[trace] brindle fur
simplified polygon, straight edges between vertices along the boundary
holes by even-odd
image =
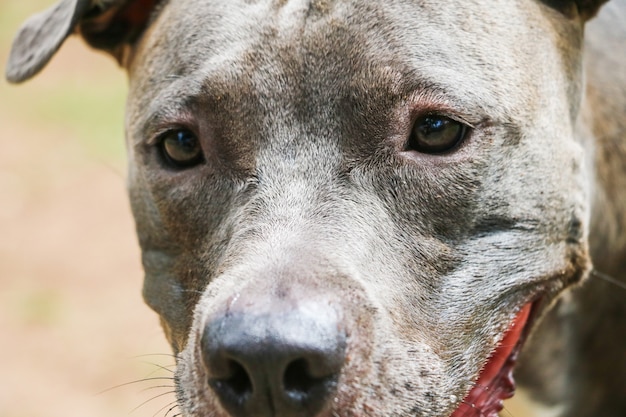
[[[28,22],[15,43],[6,74],[11,81],[23,81],[41,68],[75,26],[92,45],[112,52],[129,71],[130,85],[127,113],[130,194],[146,272],[144,295],[148,304],[160,314],[165,332],[178,358],[178,397],[183,416],[226,416],[208,387],[199,355],[199,338],[208,318],[225,308],[245,313],[245,303],[260,311],[310,303],[331,303],[340,317],[350,359],[342,371],[332,403],[323,415],[447,417],[457,408],[519,308],[530,300],[540,300],[535,314],[544,317],[526,349],[517,376],[539,403],[563,406],[563,417],[623,417],[626,413],[626,292],[626,227],[626,0],[614,0],[584,29],[603,1],[534,0],[394,1],[319,0],[229,1],[205,0],[141,1],[139,9],[119,9],[123,0],[100,2],[95,12],[88,0],[63,0],[56,9]],[[474,127],[471,137],[457,151],[444,155],[426,155],[402,151],[414,111],[443,111],[464,119]],[[163,166],[152,143],[162,130],[172,126],[188,126],[200,135],[208,163],[178,172]],[[126,18],[125,32],[111,30],[122,18]]]

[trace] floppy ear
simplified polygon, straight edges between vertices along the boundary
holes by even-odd
[[[14,40],[6,68],[6,77],[9,82],[18,83],[33,77],[45,66],[70,34],[77,32],[82,34],[86,41],[92,46],[109,52],[121,62],[126,51],[145,29],[157,0],[62,0],[54,6],[28,19],[19,30]]]
[[[544,0],[548,5],[562,12],[569,17],[578,17],[585,21],[590,19],[595,16],[602,5],[609,0]]]

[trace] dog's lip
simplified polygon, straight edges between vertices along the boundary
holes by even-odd
[[[526,338],[532,317],[533,303],[531,302],[522,307],[485,365],[473,387],[451,417],[497,417],[503,406],[503,400],[510,398],[515,394],[515,382],[513,376],[513,372],[519,352]]]

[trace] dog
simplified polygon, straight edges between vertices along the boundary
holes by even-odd
[[[21,83],[41,70],[69,35],[77,32],[93,47],[110,53],[128,71],[130,82],[126,124],[129,164],[129,192],[145,269],[144,299],[157,313],[177,359],[176,384],[179,415],[187,417],[303,417],[342,416],[495,417],[518,384],[538,409],[569,417],[626,417],[626,0],[596,0],[386,1],[328,0],[64,0],[28,20],[16,36],[7,66],[7,80]]]

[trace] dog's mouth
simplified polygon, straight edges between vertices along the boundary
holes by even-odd
[[[486,363],[473,387],[451,417],[498,417],[498,413],[503,409],[503,400],[510,398],[515,394],[515,382],[513,376],[513,372],[519,352],[526,338],[530,325],[532,307],[534,303],[528,303],[519,312],[499,344]]]

